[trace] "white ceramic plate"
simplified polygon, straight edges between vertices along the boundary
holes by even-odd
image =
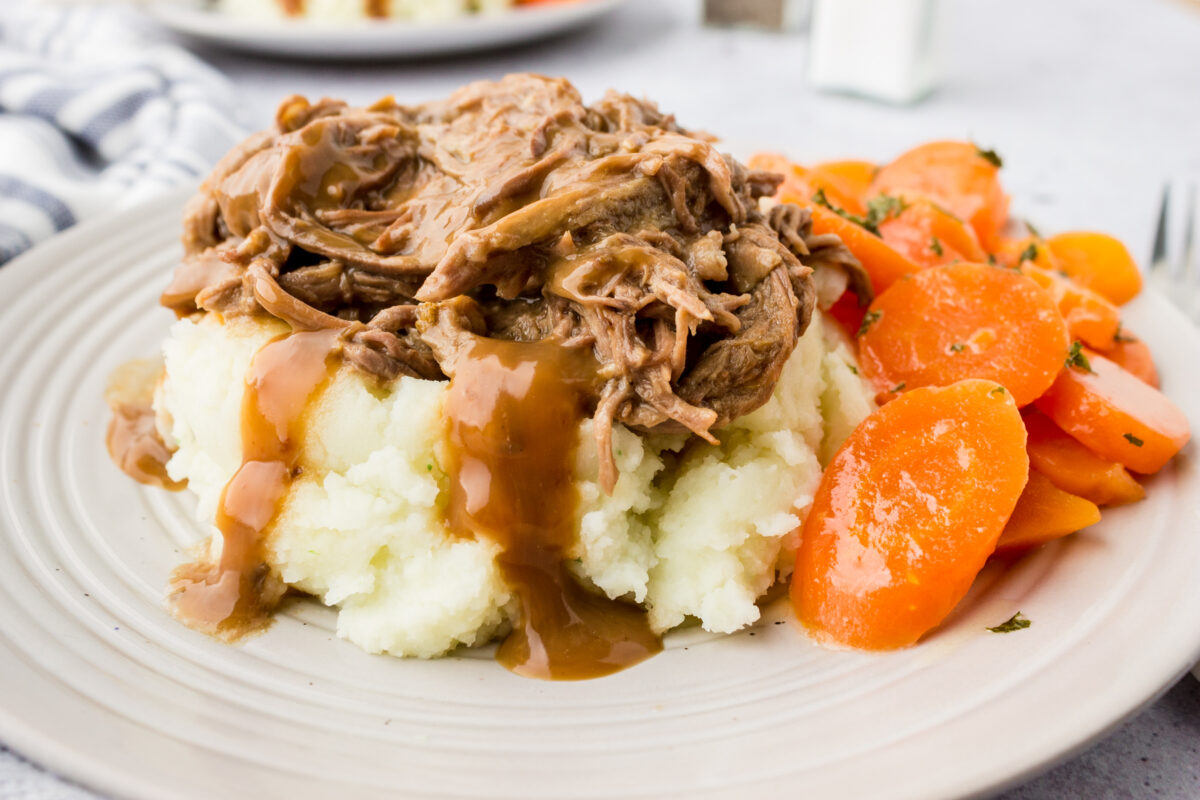
[[[817,648],[789,623],[786,608],[772,606],[754,629],[732,637],[675,636],[661,656],[611,678],[579,683],[544,683],[514,677],[481,653],[427,662],[369,656],[334,637],[332,613],[311,602],[296,602],[266,634],[235,648],[179,626],[163,609],[163,590],[169,572],[200,534],[187,497],[138,486],[111,466],[102,443],[107,415],[101,396],[106,374],[122,361],[151,353],[172,319],[155,301],[175,261],[182,194],[107,220],[87,223],[0,270],[0,633],[0,739],[39,762],[102,791],[137,798],[285,797],[588,798],[611,797],[958,797],[988,791],[1021,779],[1074,751],[1150,701],[1200,656],[1200,479],[1192,448],[1150,484],[1145,502],[1109,512],[1096,528],[1049,547],[1004,573],[990,567],[946,628],[916,648],[885,655]],[[1160,297],[1149,295],[1128,307],[1129,324],[1154,347],[1170,394],[1186,406],[1194,428],[1200,419],[1197,333]],[[1034,625],[1006,636],[985,632],[1020,609]]]
[[[587,24],[613,10],[627,0],[590,0],[516,8],[504,13],[471,16],[447,22],[420,22],[392,20],[335,23],[306,20],[246,20],[211,11],[192,2],[177,0],[153,0],[146,5],[146,11],[162,25],[186,37],[207,43],[249,52],[298,58],[327,57],[344,59],[407,58],[452,54],[529,42]]]

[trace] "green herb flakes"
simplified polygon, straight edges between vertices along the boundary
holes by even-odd
[[[1137,447],[1142,447],[1145,441],[1130,433],[1126,433],[1122,436],[1133,445]]]
[[[1090,373],[1094,372],[1087,357],[1082,350],[1082,344],[1077,339],[1071,346],[1065,364],[1066,368],[1075,368]]]
[[[812,202],[829,210],[869,231],[878,237],[880,233],[878,225],[887,220],[902,213],[909,206],[902,198],[882,194],[868,202],[868,213],[862,218],[832,204],[825,194],[823,189],[818,189],[812,196]]]
[[[1025,618],[1021,612],[1017,612],[1010,619],[996,626],[985,629],[994,633],[1009,633],[1030,627],[1032,623],[1029,619]]]
[[[866,313],[858,329],[856,336],[860,337],[867,333],[871,328],[882,316],[882,312],[878,310],[874,310]]]
[[[897,394],[903,391],[906,387],[906,382],[900,382],[891,389],[889,393]]]
[[[944,249],[939,239],[935,236],[933,236],[930,245],[930,250],[936,255],[940,257],[944,255]]]
[[[1003,165],[1003,160],[994,149],[985,149],[976,145],[976,154],[995,167],[1000,169]]]
[[[1018,260],[1018,265],[1025,262],[1025,261],[1036,262],[1038,255],[1038,251],[1036,243],[1032,242],[1020,253]]]
[[[902,198],[885,194],[881,194],[868,202],[868,212],[867,216],[868,224],[875,226],[891,218],[900,216],[910,205]]]
[[[1001,395],[1005,394],[1006,390],[1004,386],[998,385],[990,391],[989,394],[994,395]]]
[[[951,344],[949,350],[953,353],[959,353],[963,351],[967,346],[963,343],[956,343]]]

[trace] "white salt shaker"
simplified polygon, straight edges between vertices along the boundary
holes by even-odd
[[[941,3],[936,0],[815,0],[811,18],[809,80],[817,88],[852,93],[899,104],[914,102],[930,92],[939,81],[942,65],[941,51],[943,20]]]

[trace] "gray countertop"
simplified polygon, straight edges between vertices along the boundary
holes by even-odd
[[[1065,0],[1053,3],[956,0],[948,45],[949,67],[940,89],[921,105],[901,108],[815,93],[804,81],[804,36],[716,32],[699,27],[696,0],[633,3],[592,29],[537,47],[405,65],[354,65],[296,62],[287,65],[201,48],[199,54],[234,79],[250,126],[265,125],[279,100],[288,94],[333,95],[364,102],[392,92],[402,101],[434,97],[465,81],[523,69],[568,76],[591,98],[610,86],[657,99],[688,125],[717,131],[731,142],[786,151],[803,159],[858,156],[881,160],[927,138],[971,138],[1002,150],[1015,212],[1049,228],[1092,227],[1121,236],[1141,258],[1147,256],[1159,189],[1166,178],[1181,172],[1200,173],[1200,7],[1170,0]],[[1187,675],[1155,703],[1070,760],[1000,796],[1007,800],[1078,798],[1200,798],[1200,682]],[[8,751],[0,749],[0,800],[94,797],[90,793],[47,775]]]

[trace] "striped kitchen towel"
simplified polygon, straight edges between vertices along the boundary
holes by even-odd
[[[0,0],[0,265],[39,241],[89,216],[136,203],[170,187],[198,181],[221,155],[246,134],[234,120],[234,96],[231,86],[220,74],[179,48],[151,40],[133,10],[108,6],[50,7],[37,0]]]

